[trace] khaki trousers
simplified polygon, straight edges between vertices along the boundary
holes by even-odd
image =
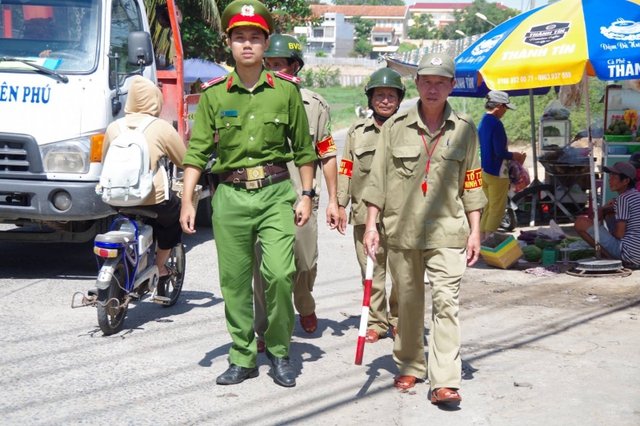
[[[401,375],[409,375],[423,379],[427,372],[427,364],[424,351],[424,331],[425,293],[424,274],[426,265],[431,287],[432,305],[431,327],[429,340],[428,375],[431,389],[446,387],[459,389],[461,381],[460,335],[458,316],[460,282],[466,267],[466,248],[443,248],[423,250],[402,250],[389,248],[388,255],[390,272],[395,281],[398,304],[398,330],[394,344],[393,357]]]
[[[293,295],[294,305],[298,313],[303,316],[312,314],[315,310],[316,305],[312,293],[317,273],[318,249],[318,234],[317,223],[318,213],[317,209],[312,209],[309,221],[302,227],[296,227],[294,247],[295,264],[296,270],[293,277]],[[259,267],[261,263],[262,255],[261,247],[258,241],[255,247],[256,258],[253,275],[254,283],[255,329],[259,341],[264,341],[264,333],[267,329],[268,323],[264,291],[266,283]]]
[[[492,233],[498,230],[504,216],[510,183],[509,178],[501,178],[482,171],[482,189],[488,201],[482,213],[480,224],[480,232],[487,232]]]
[[[392,284],[388,302],[386,292],[386,277],[387,249],[385,240],[381,237],[373,273],[368,322],[367,328],[377,331],[381,336],[387,333],[390,327],[397,326],[398,308],[395,286],[392,278]],[[364,252],[363,242],[366,225],[355,225],[353,233],[355,246],[357,257],[361,270],[362,281],[363,287],[366,276],[366,267],[367,257]]]

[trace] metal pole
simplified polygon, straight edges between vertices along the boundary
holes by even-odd
[[[594,232],[595,252],[597,260],[601,258],[601,252],[599,234],[599,226],[598,207],[596,190],[595,175],[594,148],[592,137],[592,133],[590,115],[590,109],[588,83],[586,67],[583,76],[584,93],[585,109],[588,133],[589,159],[590,181],[590,195],[593,212],[594,222]]]

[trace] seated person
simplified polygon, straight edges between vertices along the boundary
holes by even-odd
[[[636,168],[629,162],[618,162],[612,167],[603,167],[604,172],[609,173],[609,190],[619,193],[619,197],[603,206],[598,208],[598,220],[603,220],[606,215],[613,213],[616,221],[611,224],[611,229],[607,230],[604,226],[599,225],[599,237],[602,253],[605,258],[621,260],[627,265],[640,265],[640,214],[640,194],[636,189]],[[594,221],[586,216],[579,216],[574,226],[580,237],[595,248],[594,233]]]
[[[173,273],[164,265],[172,248],[181,241],[182,233],[182,228],[179,222],[181,203],[175,192],[169,189],[169,198],[165,200],[165,180],[162,175],[164,169],[160,168],[154,177],[151,195],[139,207],[157,213],[157,218],[146,221],[152,225],[157,243],[155,265],[158,267],[161,281]],[[128,126],[135,128],[145,119],[150,116],[159,117],[163,104],[163,98],[160,89],[151,81],[140,76],[136,76],[132,79],[125,108],[126,120]],[[157,119],[147,126],[143,133],[149,146],[150,164],[157,165],[162,157],[167,156],[176,166],[181,167],[186,148],[182,139],[172,125],[161,119]],[[104,160],[110,144],[120,133],[120,128],[117,122],[112,122],[107,128],[103,145],[102,160]]]
[[[640,152],[635,152],[630,156],[629,161],[636,169],[636,188],[639,192],[640,190]]]

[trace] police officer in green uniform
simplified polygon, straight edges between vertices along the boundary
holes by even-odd
[[[191,194],[211,154],[217,149],[217,156],[210,172],[217,174],[220,182],[212,201],[213,212],[212,223],[217,245],[220,285],[225,303],[225,315],[228,329],[233,341],[229,354],[229,368],[215,380],[220,385],[236,384],[259,375],[256,365],[257,349],[254,328],[252,277],[255,241],[259,237],[263,255],[260,270],[267,283],[265,291],[269,326],[265,333],[267,355],[272,363],[276,383],[286,387],[295,386],[295,369],[288,356],[294,321],[292,298],[292,276],[295,271],[293,251],[295,225],[302,226],[308,221],[311,211],[313,162],[318,158],[309,137],[309,126],[298,86],[263,68],[262,60],[269,43],[268,36],[273,30],[273,19],[266,7],[257,0],[236,0],[229,4],[222,14],[221,22],[228,36],[228,43],[236,63],[235,70],[226,76],[205,83],[198,107],[190,141],[183,163],[185,167],[183,204],[180,221],[185,233],[194,233],[195,211],[191,202]],[[298,166],[303,188],[301,200],[294,211],[292,207],[296,197],[286,165],[291,159]]]
[[[380,240],[376,219],[381,210],[382,227],[388,248],[389,269],[395,283],[398,302],[398,328],[392,355],[400,373],[394,380],[394,386],[403,389],[414,387],[416,380],[424,380],[427,368],[424,351],[424,275],[426,266],[431,286],[432,306],[432,322],[429,340],[428,373],[432,403],[457,403],[462,400],[458,392],[461,382],[460,334],[458,318],[460,282],[466,267],[475,264],[480,253],[480,211],[487,201],[482,189],[480,164],[478,156],[478,134],[475,124],[467,115],[453,111],[447,100],[455,85],[455,66],[452,58],[444,54],[432,53],[424,56],[419,64],[416,81],[420,99],[416,107],[394,116],[385,123],[371,169],[370,184],[365,190],[363,198],[369,207],[363,245],[369,256],[375,256]]]
[[[317,329],[318,321],[315,312],[315,302],[312,293],[317,273],[318,247],[318,232],[317,223],[319,198],[323,173],[326,181],[329,200],[326,212],[326,222],[332,229],[336,229],[338,224],[336,147],[331,132],[329,104],[319,95],[303,87],[301,94],[309,122],[309,130],[317,157],[314,166],[314,195],[310,220],[306,225],[297,228],[294,249],[296,270],[293,289],[294,305],[300,316],[300,323],[305,332],[312,333]],[[290,35],[273,34],[270,38],[269,48],[264,55],[266,68],[272,71],[284,73],[290,76],[296,76],[304,64],[302,48],[298,40]],[[264,351],[264,332],[267,328],[266,306],[264,295],[265,282],[257,267],[254,271],[255,309],[256,332],[258,337],[258,352]],[[300,201],[302,186],[299,173],[293,162],[287,163],[293,185],[298,197],[296,204]],[[261,255],[258,243],[256,253],[256,265],[260,262]]]
[[[383,124],[396,113],[405,94],[405,88],[400,75],[394,69],[383,68],[374,72],[370,77],[365,87],[369,107],[373,112],[372,117],[360,119],[354,123],[348,131],[339,171],[338,182],[338,197],[340,212],[340,229],[345,230],[347,220],[345,207],[351,202],[350,218],[349,223],[354,226],[353,233],[357,258],[360,265],[363,284],[366,277],[366,266],[367,258],[362,243],[365,231],[367,208],[361,197],[369,181],[369,174]],[[390,331],[392,336],[397,325],[398,309],[395,288],[393,281],[388,300],[386,291],[387,251],[384,239],[380,239],[379,249],[377,253],[373,272],[368,321],[365,342],[373,343]]]

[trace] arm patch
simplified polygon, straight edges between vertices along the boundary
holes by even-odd
[[[353,161],[342,159],[339,168],[339,174],[345,175],[346,176],[350,178],[352,177]]]

